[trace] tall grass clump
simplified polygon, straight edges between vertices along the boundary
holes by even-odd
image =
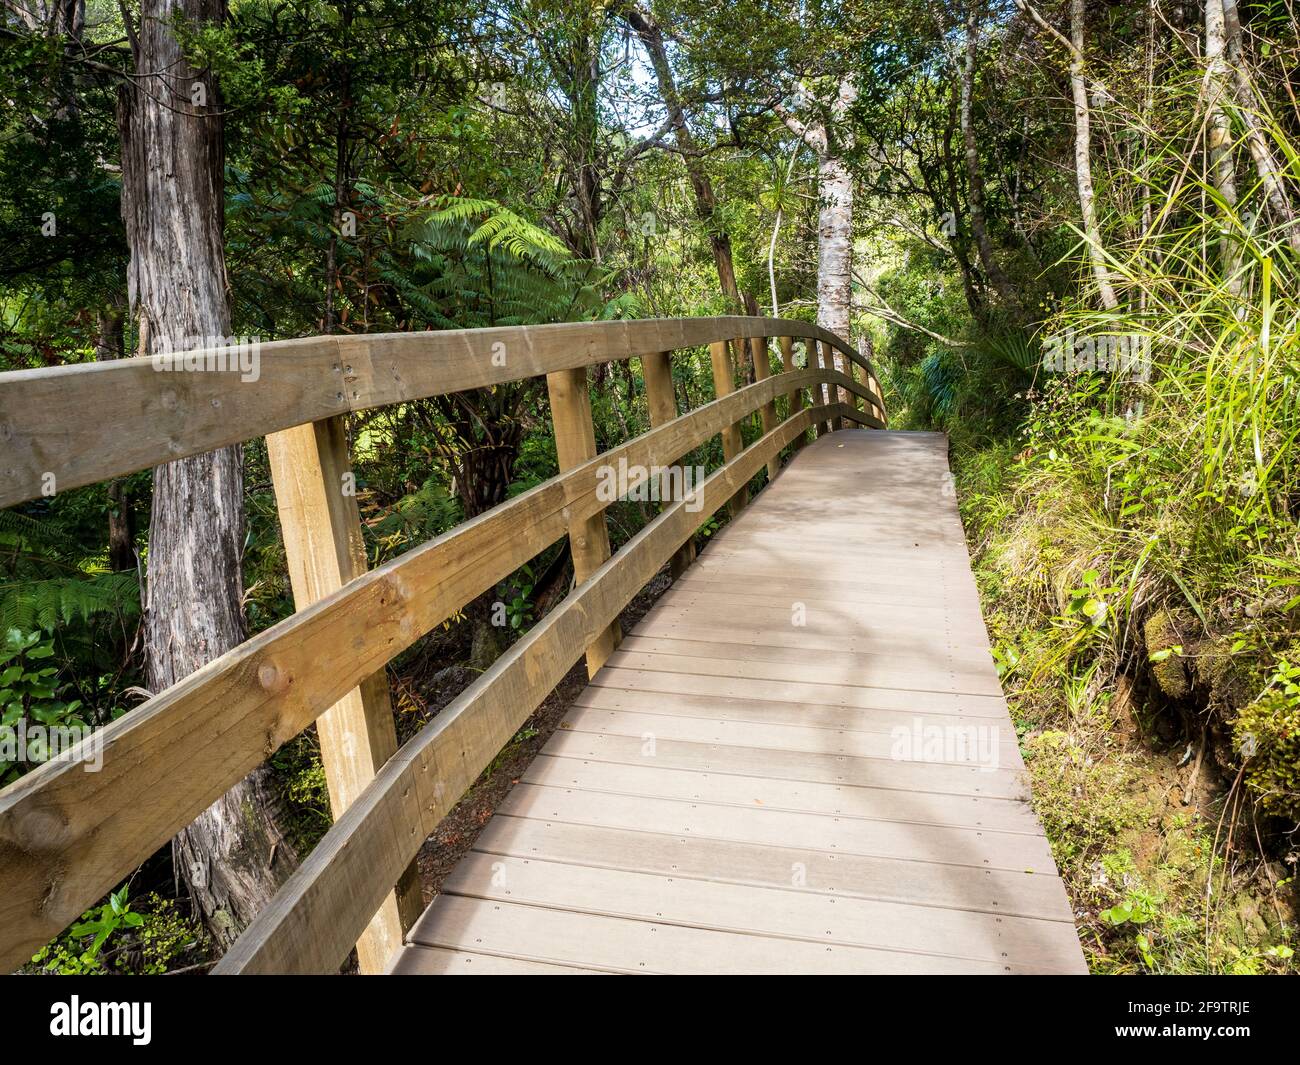
[[[1297,833],[1300,828],[1300,526],[1300,244],[1270,203],[1265,183],[1240,181],[1231,200],[1191,166],[1204,125],[1193,120],[1178,136],[1168,134],[1164,161],[1110,174],[1138,189],[1149,215],[1133,237],[1132,214],[1110,218],[1105,256],[1121,305],[1101,310],[1085,290],[1036,330],[1043,351],[1073,353],[1073,362],[1055,372],[1038,366],[1024,393],[1024,415],[1013,435],[969,440],[954,432],[954,461],[997,656],[1022,732],[1039,808],[1077,905],[1091,914],[1097,968],[1173,971],[1268,971],[1293,965]],[[1271,150],[1287,166],[1288,194],[1295,193],[1297,146],[1280,124],[1259,113]]]

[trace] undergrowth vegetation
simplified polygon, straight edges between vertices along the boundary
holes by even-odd
[[[1035,334],[1035,346],[1049,351],[1055,342],[1091,360],[1065,373],[1027,367],[1014,420],[981,406],[1008,362],[998,350],[969,353],[956,394],[931,393],[922,422],[949,428],[959,492],[1000,672],[1011,700],[1040,813],[1069,887],[1092,964],[1098,971],[1253,972],[1293,971],[1300,816],[1300,676],[1296,610],[1300,603],[1300,445],[1300,303],[1295,257],[1280,234],[1253,227],[1245,200],[1210,217],[1189,208],[1214,190],[1191,179],[1161,195],[1167,225],[1112,251],[1112,269],[1131,299],[1114,312],[1067,304]],[[1118,337],[1131,338],[1136,364],[1092,369]],[[1232,242],[1235,267],[1226,279],[1206,261],[1221,240]]]

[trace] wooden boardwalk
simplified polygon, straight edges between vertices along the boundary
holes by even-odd
[[[993,665],[950,483],[944,436],[937,434],[846,430],[823,436],[805,449],[709,546],[611,656],[410,933],[392,968],[397,973],[1086,973],[1067,899],[1046,840],[1025,799],[1022,760]]]

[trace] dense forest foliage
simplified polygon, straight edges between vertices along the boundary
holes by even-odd
[[[6,0],[0,47],[0,370],[147,355],[183,335],[259,338],[732,313],[813,319],[873,356],[895,427],[945,430],[991,637],[1044,822],[1095,972],[1293,972],[1300,819],[1300,442],[1300,106],[1295,98],[1300,22],[1284,0],[1014,0],[736,2],[517,0],[482,4],[416,0]],[[212,614],[213,654],[294,610],[264,445],[254,441],[202,467],[222,528],[193,575],[179,477],[145,472],[0,511],[0,721],[105,725],[206,660],[169,650],[167,604],[191,603],[197,587],[227,588],[226,618]],[[542,380],[355,414],[348,422],[370,564],[384,562],[557,472]],[[281,749],[238,801],[258,803],[265,835],[229,846],[270,849],[262,884],[197,884],[192,856],[216,836],[179,839],[32,961],[33,972],[157,972],[206,967],[331,823],[325,778],[311,731]],[[393,662],[389,674],[400,737],[408,737],[569,590],[573,566],[559,545]],[[149,138],[185,137],[207,221],[185,266],[188,284],[216,283],[215,304],[172,319],[142,249],[170,238],[142,216],[153,192]],[[597,442],[602,449],[649,428],[644,383],[635,360],[592,372]],[[673,361],[681,410],[714,397],[707,351]],[[653,517],[653,506],[631,500],[609,510],[615,549]],[[0,784],[29,772],[41,752],[0,765]],[[198,133],[166,118],[176,106],[202,110]],[[690,461],[718,465],[716,440]],[[173,71],[193,89],[176,105]]]

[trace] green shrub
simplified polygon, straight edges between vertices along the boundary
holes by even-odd
[[[198,924],[180,912],[175,902],[152,892],[146,895],[138,911],[133,908],[128,898],[128,886],[123,886],[100,906],[87,911],[62,935],[41,949],[32,959],[31,970],[48,975],[107,975],[113,973],[149,975],[162,974],[206,952],[207,940]]]
[[[0,745],[0,786],[7,784],[55,753],[44,738],[24,743],[21,752],[16,741],[18,728],[38,727],[42,730],[66,728],[89,729],[87,723],[80,715],[81,701],[74,699],[66,701],[58,697],[58,667],[44,664],[54,656],[53,642],[38,632],[25,633],[17,629],[9,629],[0,643],[0,727],[4,738],[14,742]]]

